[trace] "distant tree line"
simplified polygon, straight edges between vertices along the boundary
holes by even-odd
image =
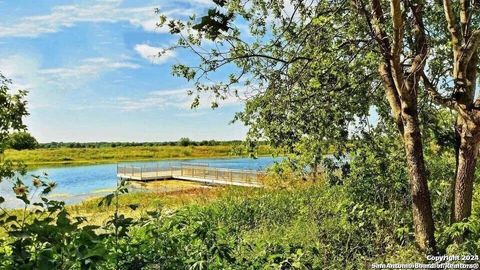
[[[151,142],[60,142],[38,143],[36,139],[29,133],[25,131],[18,132],[15,132],[9,135],[9,139],[7,141],[7,148],[19,150],[42,148],[96,148],[119,147],[142,147],[165,146],[207,146],[230,145],[238,145],[243,142],[239,140],[219,141],[213,140],[208,140],[194,141],[186,137],[182,137],[177,141]]]
[[[117,147],[127,147],[136,146],[140,147],[153,146],[206,146],[229,145],[238,144],[242,142],[239,140],[224,141],[208,140],[194,141],[188,138],[182,138],[177,141],[151,142],[84,142],[56,142],[42,143],[38,144],[38,148],[94,148]]]

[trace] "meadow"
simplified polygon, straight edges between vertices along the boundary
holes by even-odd
[[[9,149],[5,151],[5,159],[24,162],[27,166],[44,166],[68,164],[83,164],[112,163],[122,161],[143,161],[169,159],[207,158],[240,156],[248,154],[242,146],[237,145],[217,145],[213,146],[129,146],[113,147],[91,148],[44,148],[29,150],[17,150]],[[271,148],[265,145],[260,145],[256,154],[260,156],[271,154],[272,152]]]
[[[205,186],[199,183],[173,180],[166,180],[162,181],[149,182],[142,185],[142,191],[138,191],[132,192],[119,196],[118,205],[99,206],[102,197],[95,197],[67,207],[68,212],[73,216],[80,216],[87,217],[89,225],[101,225],[118,209],[126,216],[134,218],[139,218],[145,215],[146,211],[152,211],[162,208],[166,208],[173,210],[181,208],[188,205],[195,204],[201,205],[215,200],[224,195],[227,189],[220,187],[213,187]],[[134,205],[138,208],[132,210],[130,205]],[[140,185],[136,183],[131,183],[128,185]]]

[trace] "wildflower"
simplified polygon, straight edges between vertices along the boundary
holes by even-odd
[[[18,185],[13,188],[14,191],[17,196],[21,196],[25,195],[27,191],[27,187],[23,185]]]
[[[32,182],[34,186],[38,188],[38,186],[39,188],[42,184],[41,180],[37,178],[33,178]]]

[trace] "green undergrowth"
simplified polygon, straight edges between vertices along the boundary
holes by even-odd
[[[91,200],[80,205],[68,207],[66,216],[60,206],[54,213],[48,225],[41,219],[38,224],[33,222],[24,229],[21,235],[11,233],[10,238],[4,238],[0,253],[0,269],[16,269],[15,265],[28,265],[36,267],[24,269],[370,269],[372,263],[397,263],[426,262],[425,256],[415,247],[408,208],[401,209],[356,201],[351,195],[352,184],[332,185],[320,180],[316,183],[302,183],[286,187],[244,188],[232,187],[210,190],[205,193],[181,194],[160,196],[154,193],[141,193],[125,194],[121,186],[115,196],[106,197],[103,201]],[[444,248],[455,254],[478,252],[479,243],[476,234],[465,241],[471,246],[456,247],[451,245]],[[456,230],[449,228],[440,228],[438,239],[443,239],[446,230]],[[76,215],[85,215],[86,221],[76,224]],[[476,192],[474,209],[478,209],[479,194]],[[478,221],[478,212],[473,214],[473,222]],[[98,223],[101,213],[107,213],[102,221]],[[45,264],[40,264],[40,257]]]
[[[290,189],[257,190],[231,189],[221,199],[205,204],[192,204],[182,208],[173,213],[165,210],[159,222],[131,230],[137,252],[145,261],[145,266],[162,265],[163,269],[187,269],[194,266],[198,269],[355,269],[369,268],[372,262],[387,262],[394,259],[398,262],[399,251],[403,253],[399,259],[416,259],[423,261],[423,256],[416,251],[411,242],[403,242],[392,237],[393,224],[392,216],[385,211],[365,208],[354,204],[349,200],[344,187],[328,187],[322,184]]]

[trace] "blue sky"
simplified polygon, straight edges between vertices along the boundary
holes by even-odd
[[[0,71],[13,80],[15,87],[29,90],[29,107],[30,115],[25,119],[30,131],[40,142],[61,141],[158,141],[177,140],[181,137],[189,137],[194,140],[211,139],[223,140],[243,139],[247,129],[240,124],[229,124],[235,112],[242,110],[242,103],[234,98],[228,99],[220,104],[220,108],[213,110],[209,108],[209,95],[203,97],[203,105],[194,110],[190,109],[191,98],[186,93],[193,85],[171,75],[171,64],[192,60],[192,55],[185,51],[171,52],[159,58],[152,57],[157,51],[174,43],[175,38],[154,26],[159,16],[154,13],[155,7],[171,18],[183,18],[192,14],[205,12],[211,0],[166,0],[148,1],[138,0],[46,1],[0,0],[1,19],[0,24]]]

